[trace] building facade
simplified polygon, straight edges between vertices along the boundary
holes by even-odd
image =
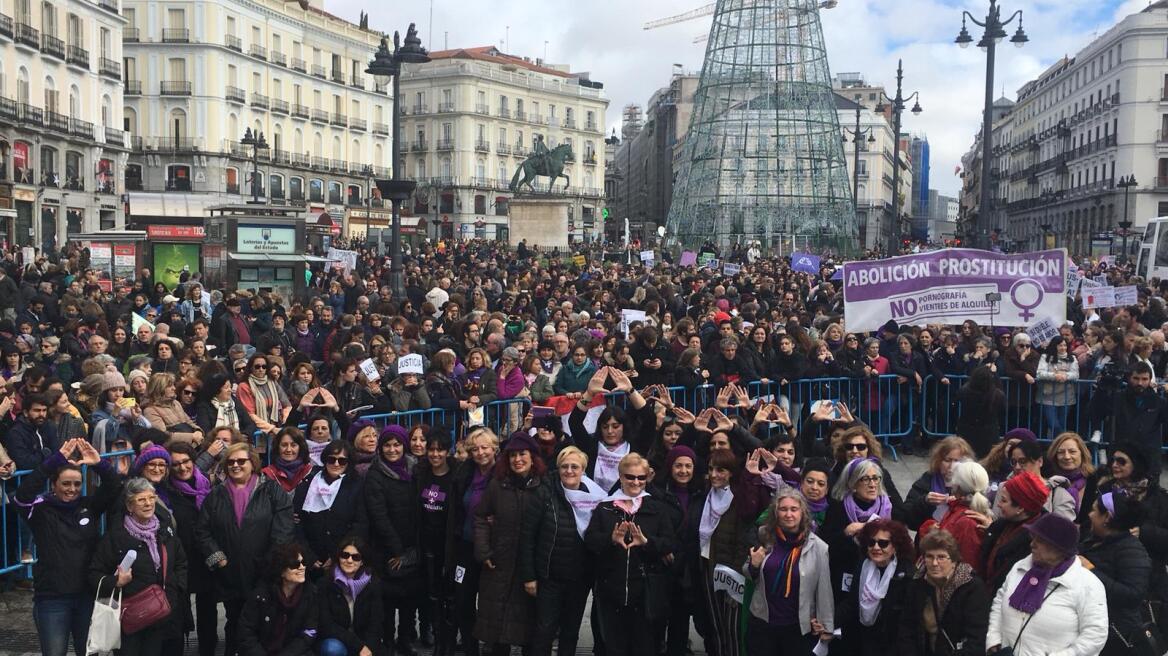
[[[569,229],[571,240],[582,241],[596,239],[602,230],[600,211],[604,205],[605,163],[605,114],[608,104],[601,84],[590,80],[586,74],[572,74],[563,66],[553,66],[500,52],[496,47],[491,46],[432,52],[430,63],[408,67],[401,79],[403,174],[419,182],[412,215],[428,219],[436,236],[508,240],[509,186],[518,167],[533,152],[538,140],[549,150],[566,143],[573,153],[563,170],[568,179],[556,179],[551,192],[569,200]],[[548,178],[540,177],[534,185],[538,193],[548,191]]]
[[[836,96],[840,124],[844,129],[844,148],[849,180],[853,186],[856,198],[856,210],[859,223],[860,245],[863,249],[886,249],[888,236],[898,231],[893,224],[893,163],[895,144],[891,125],[884,114],[874,112],[863,103],[859,104],[838,90]],[[905,149],[900,152],[902,169],[899,181],[902,199],[911,197],[913,180],[912,163]],[[859,107],[858,124],[859,140],[854,137],[857,131],[857,107]],[[902,212],[907,210],[902,204]]]
[[[912,233],[913,240],[929,240],[929,225],[932,214],[930,203],[930,147],[927,137],[921,136],[913,136],[910,141],[909,152],[913,167],[913,193],[911,199]]]
[[[47,249],[59,248],[72,235],[125,227],[120,195],[123,191],[117,172],[125,168],[128,152],[122,127],[121,42],[124,22],[116,0],[0,0],[0,241]]]
[[[124,0],[125,130],[131,134],[132,153],[124,174],[133,226],[202,225],[208,207],[259,197],[261,201],[305,207],[311,219],[327,212],[338,227],[344,223],[352,235],[388,225],[388,212],[364,212],[360,222],[345,221],[348,212],[369,204],[373,178],[390,176],[390,97],[364,72],[380,41],[379,34],[326,13],[319,4],[263,0],[191,0],[168,2]],[[265,149],[241,143],[247,130],[264,135]]]

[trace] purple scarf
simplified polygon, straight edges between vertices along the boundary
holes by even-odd
[[[936,493],[944,494],[948,495],[949,491],[944,478],[938,471],[932,474],[930,491]]]
[[[273,466],[284,473],[288,479],[295,480],[297,475],[304,466],[306,461],[302,458],[292,461],[285,461],[280,458],[275,458],[272,462]]]
[[[412,480],[409,464],[405,455],[394,462],[387,461],[384,457],[379,458],[379,462],[387,471],[398,479],[404,482],[408,482]]]
[[[237,527],[242,527],[242,525],[247,506],[251,496],[258,484],[258,476],[253,474],[249,481],[243,486],[239,486],[229,480],[225,484],[231,499],[235,517],[237,522]]]
[[[688,509],[690,498],[690,493],[687,487],[683,486],[671,481],[670,484],[670,490],[677,498],[681,507],[683,518],[688,517]]]
[[[1080,507],[1086,482],[1085,476],[1080,469],[1070,470],[1070,471],[1059,468],[1058,473],[1067,478],[1070,484],[1069,490],[1075,500],[1076,512]]]
[[[848,494],[843,501],[844,508],[850,522],[857,522],[866,523],[872,517],[876,515],[889,520],[891,516],[892,505],[887,495],[881,495],[866,509],[860,507],[855,500],[855,494]]]
[[[211,489],[211,483],[207,477],[196,467],[193,472],[193,478],[195,485],[192,487],[188,481],[183,481],[176,478],[171,479],[172,486],[180,493],[188,497],[194,497],[196,508],[200,510],[205,500]]]
[[[1037,612],[1041,606],[1046,596],[1047,587],[1051,579],[1060,576],[1065,573],[1076,560],[1078,556],[1072,555],[1053,568],[1041,566],[1032,563],[1032,567],[1026,573],[1009,598],[1009,605],[1019,611],[1030,614]]]
[[[371,580],[371,574],[367,571],[363,571],[360,575],[355,578],[350,578],[341,571],[339,565],[334,568],[334,583],[346,596],[349,600],[356,600],[359,595]]]
[[[123,526],[131,536],[144,542],[147,546],[156,570],[160,567],[161,562],[157,534],[160,524],[158,517],[153,516],[144,524],[137,521],[131,513],[124,514]]]

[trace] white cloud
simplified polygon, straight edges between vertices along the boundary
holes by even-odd
[[[675,62],[694,72],[700,69],[705,47],[691,41],[710,27],[709,17],[648,31],[641,30],[642,23],[697,8],[710,0],[593,0],[576,3],[531,3],[514,0],[433,0],[433,26],[429,20],[431,4],[425,0],[406,3],[384,3],[370,20],[372,28],[391,32],[415,21],[429,49],[497,44],[516,56],[542,57],[546,49],[550,61],[570,64],[573,71],[591,71],[593,79],[604,82],[609,99],[608,126],[619,125],[621,107],[630,102],[644,104],[655,90],[667,83]],[[904,59],[906,93],[919,90],[924,113],[918,117],[905,113],[904,130],[928,135],[932,151],[931,186],[954,194],[960,182],[952,173],[980,125],[984,88],[985,58],[979,48],[960,49],[952,42],[961,26],[962,8],[982,19],[988,5],[984,0],[840,0],[838,7],[822,14],[831,70],[861,72],[869,82],[883,84],[894,94],[897,58]],[[1074,54],[1121,17],[1148,6],[1146,0],[1004,0],[1006,11],[1024,10],[1024,27],[1032,42],[1019,51],[1004,41],[999,51],[993,94],[1014,97],[1017,89],[1065,54]],[[359,0],[326,0],[326,10],[355,21],[368,4]],[[968,25],[976,41],[981,29]]]

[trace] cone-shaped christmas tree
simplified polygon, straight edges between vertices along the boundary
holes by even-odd
[[[668,219],[667,233],[689,247],[710,240],[721,246],[755,239],[772,248],[849,252],[857,247],[858,226],[847,172],[817,0],[718,0],[714,16]]]

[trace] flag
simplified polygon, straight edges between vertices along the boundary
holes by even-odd
[[[820,271],[820,257],[805,253],[792,253],[791,258],[791,266],[792,270],[817,275]]]
[[[956,165],[954,175],[956,176],[960,176],[961,172],[961,165]]]

